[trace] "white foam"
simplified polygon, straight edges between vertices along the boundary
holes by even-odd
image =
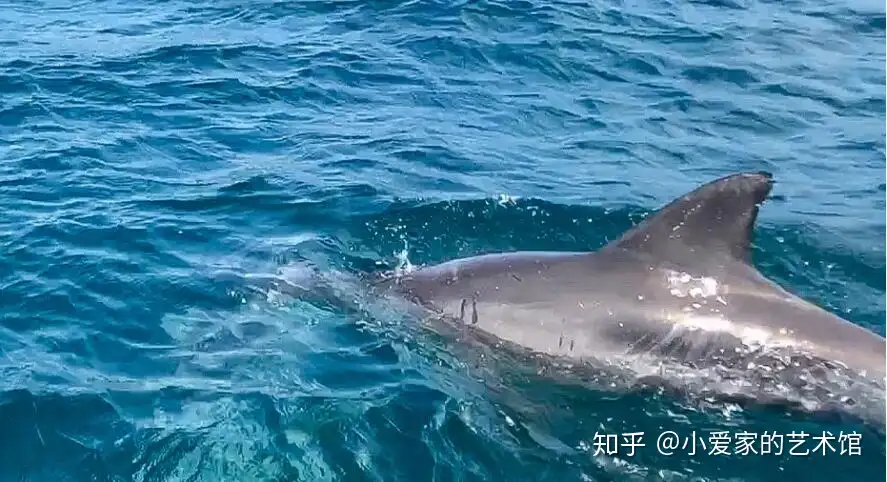
[[[688,297],[695,298],[708,298],[719,297],[723,294],[723,290],[721,286],[715,278],[703,276],[701,277],[694,277],[688,273],[684,272],[680,272],[670,271],[667,275],[667,280],[670,294],[677,297],[682,298]]]
[[[706,316],[689,313],[671,320],[675,326],[691,330],[698,330],[712,332],[719,332],[728,333],[734,336],[748,346],[770,344],[781,341],[775,338],[773,333],[767,330],[760,328],[740,325],[722,316]]]

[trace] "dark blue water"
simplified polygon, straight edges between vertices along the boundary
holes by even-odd
[[[718,404],[703,408],[660,394],[610,394],[517,374],[490,384],[440,346],[377,313],[372,319],[284,296],[262,284],[217,273],[261,276],[300,269],[306,263],[345,277],[405,261],[420,264],[500,249],[596,249],[663,203],[714,177],[738,170],[770,170],[778,182],[756,228],[755,262],[767,275],[814,302],[883,335],[885,314],[885,23],[883,2],[739,1],[340,1],[336,2],[76,1],[4,1],[0,10],[0,476],[5,480],[75,480],[624,481],[884,480],[885,442],[868,424]],[[788,439],[782,454],[718,455],[658,452],[654,440],[664,430],[711,439],[711,432],[774,434],[807,433],[806,451],[825,430],[837,437],[827,454],[790,455]],[[616,435],[643,431],[646,447],[595,455],[595,435]],[[860,454],[840,453],[839,434],[860,434]]]

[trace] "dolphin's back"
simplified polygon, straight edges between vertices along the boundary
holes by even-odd
[[[578,359],[616,356],[647,351],[699,360],[718,352],[756,344],[788,345],[811,354],[843,362],[853,368],[884,378],[885,339],[796,297],[763,276],[750,262],[749,247],[760,205],[773,187],[768,173],[743,173],[713,181],[675,200],[618,239],[595,252],[581,253],[528,252],[486,255],[452,261],[418,270],[397,280],[396,288],[432,311],[532,351]]]
[[[597,330],[608,329],[607,323],[590,323],[592,319],[620,316],[627,320],[632,302],[628,294],[638,289],[637,280],[629,271],[610,270],[619,266],[591,253],[521,252],[486,255],[450,262],[417,271],[399,278],[397,289],[437,313],[493,335],[502,340],[540,353],[578,358],[600,355],[610,345],[604,344],[606,336]],[[614,288],[627,296],[609,297],[603,286]],[[600,262],[607,261],[609,269]],[[607,299],[594,299],[604,295]]]

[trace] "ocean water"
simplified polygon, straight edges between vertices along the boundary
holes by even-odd
[[[420,265],[487,251],[597,249],[664,203],[710,179],[738,170],[770,170],[778,181],[756,227],[754,261],[764,273],[806,298],[883,335],[885,314],[885,13],[882,1],[649,0],[375,1],[10,1],[0,5],[0,476],[1,480],[230,481],[770,481],[877,481],[885,478],[885,431],[868,423],[720,403],[701,406],[671,395],[584,389],[523,372],[489,374],[383,309],[354,314],[280,289],[304,281],[309,266],[335,281],[390,267]],[[741,432],[762,440],[785,436],[782,450],[755,442],[755,453],[740,453]],[[681,437],[677,449],[657,449],[656,439],[668,430]],[[729,438],[728,454],[713,454],[712,436]],[[825,431],[836,437],[823,454],[816,442]],[[336,295],[348,299],[357,284],[342,282]],[[807,434],[801,446],[788,443],[791,432]],[[644,446],[629,447],[630,433],[641,433]],[[600,440],[619,442],[601,454]]]

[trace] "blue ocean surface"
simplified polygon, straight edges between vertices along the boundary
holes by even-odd
[[[342,300],[357,295],[359,274],[497,251],[597,249],[665,203],[702,183],[735,171],[770,170],[777,182],[755,228],[754,264],[787,289],[883,336],[885,327],[885,14],[883,1],[647,0],[303,1],[11,0],[0,8],[0,479],[14,481],[781,481],[884,481],[884,429],[863,421],[717,402],[702,405],[662,392],[617,392],[579,387],[520,369],[492,371],[388,310],[349,311],[291,294],[311,269],[326,276]],[[673,451],[656,446],[662,432],[679,437]],[[717,437],[729,440],[724,454],[712,449]],[[755,437],[750,453],[741,450],[742,437]],[[791,433],[807,435],[797,447],[788,442]]]

